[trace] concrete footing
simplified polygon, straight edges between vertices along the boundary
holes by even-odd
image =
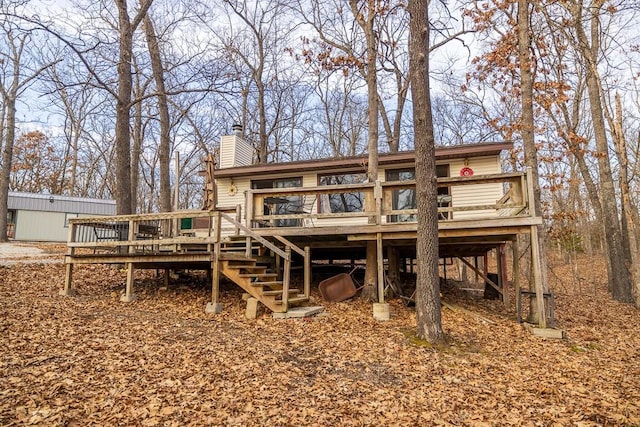
[[[256,319],[260,313],[260,307],[259,300],[255,298],[251,297],[250,297],[246,299],[247,305],[246,303],[245,318],[248,319]]]
[[[222,312],[223,310],[223,304],[219,303],[214,303],[210,302],[206,305],[205,312],[205,313],[210,314],[218,314]]]
[[[300,318],[309,317],[316,315],[324,311],[324,307],[320,306],[311,306],[307,307],[296,307],[290,308],[288,312],[284,313],[280,313],[274,312],[272,317],[275,319],[296,318]]]
[[[73,289],[61,289],[58,294],[62,296],[76,296],[76,291]]]
[[[386,321],[390,320],[390,307],[388,303],[373,303],[373,316],[375,320],[380,321]]]
[[[565,339],[566,335],[564,330],[553,328],[540,328],[532,324],[524,323],[524,326],[532,335],[548,339]]]
[[[120,301],[122,302],[129,303],[135,301],[137,298],[138,297],[134,294],[126,295],[128,294],[123,294],[122,296],[121,294]]]

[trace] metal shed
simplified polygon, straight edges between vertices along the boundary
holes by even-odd
[[[115,201],[54,195],[16,192],[9,192],[8,200],[9,220],[9,236],[15,240],[28,241],[55,241],[66,242],[68,235],[68,219],[82,216],[94,216],[115,215],[116,211]]]

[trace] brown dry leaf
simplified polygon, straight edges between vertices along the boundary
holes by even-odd
[[[328,314],[307,320],[274,320],[267,314],[255,321],[245,320],[241,291],[230,285],[223,286],[224,312],[214,317],[203,313],[210,291],[204,276],[195,276],[161,291],[162,279],[144,271],[136,272],[136,291],[140,299],[128,305],[117,301],[126,278],[121,270],[102,266],[78,266],[74,283],[79,295],[72,299],[57,296],[65,275],[63,264],[16,264],[0,269],[0,425],[241,425],[640,425],[640,315],[637,309],[611,301],[606,291],[602,260],[581,258],[581,281],[571,276],[572,269],[553,259],[558,324],[569,333],[566,341],[543,340],[530,335],[500,303],[474,299],[453,291],[445,293],[445,300],[495,322],[490,324],[463,311],[443,310],[443,325],[451,345],[438,349],[418,345],[406,333],[415,330],[415,312],[397,300],[391,300],[392,319],[384,324],[373,321],[371,305],[359,300],[323,304]]]

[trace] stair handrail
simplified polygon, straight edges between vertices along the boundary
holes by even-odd
[[[234,225],[241,230],[248,236],[254,239],[284,259],[290,261],[291,259],[291,254],[284,251],[263,237],[258,235],[244,225],[234,219],[234,218],[227,214],[222,212],[217,212],[220,216]]]
[[[290,247],[293,251],[304,257],[305,257],[305,251],[287,239],[282,236],[274,235],[273,237],[282,243],[286,246]]]

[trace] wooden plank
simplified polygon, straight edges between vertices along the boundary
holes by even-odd
[[[309,246],[306,246],[304,249],[305,254],[304,259],[304,296],[308,298],[310,295],[310,288],[312,273],[312,267],[311,250]]]
[[[538,313],[538,324],[540,328],[546,328],[546,314],[544,300],[544,292],[541,277],[540,252],[538,234],[538,230],[536,226],[531,226],[531,259],[534,287],[536,295],[536,305]]]
[[[377,233],[376,237],[377,261],[377,279],[378,303],[384,303],[384,267],[383,246],[382,233]]]
[[[219,241],[214,244],[214,248],[212,264],[212,301],[211,299],[212,304],[219,304],[219,294],[220,268],[221,270],[220,261],[220,253],[221,245]]]
[[[549,339],[565,339],[565,333],[562,329],[536,327],[533,325],[527,323],[523,323],[524,327],[532,334],[539,337]]]
[[[484,279],[487,283],[495,289],[502,295],[503,291],[498,285],[488,278],[486,273],[480,271],[479,269],[462,257],[458,257],[462,262],[470,268],[479,276]],[[485,267],[484,267],[486,270],[486,260],[485,263]]]

